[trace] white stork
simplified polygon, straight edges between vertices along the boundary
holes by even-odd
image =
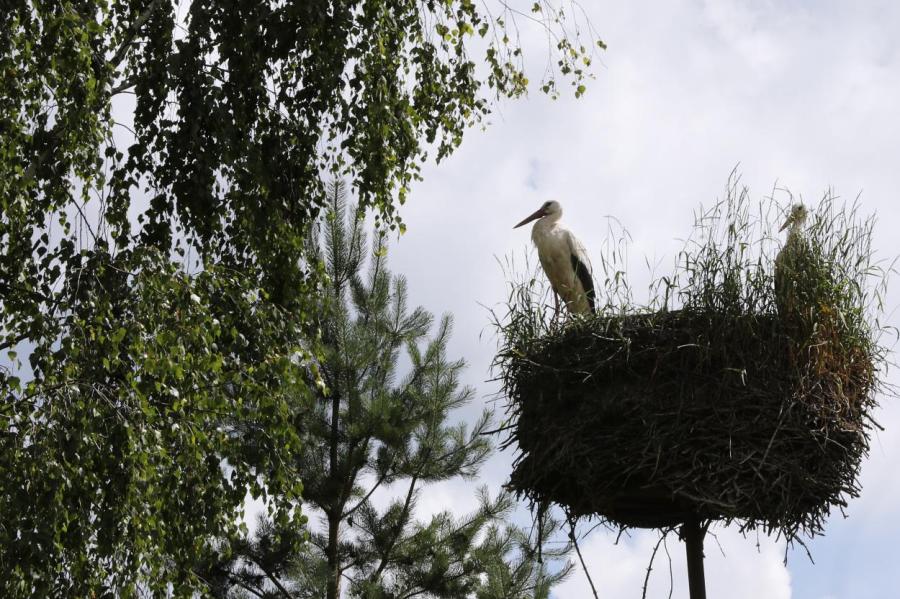
[[[556,295],[558,311],[558,297],[562,297],[570,313],[589,314],[595,312],[595,295],[592,277],[592,268],[584,247],[576,237],[567,229],[559,224],[562,213],[561,204],[556,201],[547,201],[539,209],[514,227],[517,228],[537,219],[532,229],[532,239],[537,248],[540,262]]]
[[[790,313],[796,306],[796,294],[795,285],[798,274],[796,270],[803,257],[802,253],[808,250],[803,234],[803,227],[808,216],[807,207],[800,203],[793,206],[787,219],[779,231],[789,228],[786,242],[776,257],[775,262],[774,279],[776,306],[780,314]]]

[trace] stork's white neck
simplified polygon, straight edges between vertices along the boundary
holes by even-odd
[[[791,223],[788,234],[788,237],[791,238],[795,237],[801,234],[803,230],[805,222],[798,219]]]
[[[536,241],[540,237],[544,236],[557,225],[562,216],[560,212],[544,215],[534,223],[532,230],[532,239]]]

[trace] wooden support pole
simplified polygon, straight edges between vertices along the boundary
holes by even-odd
[[[706,531],[701,527],[698,519],[692,518],[683,523],[681,530],[686,549],[690,599],[706,599],[703,544]]]

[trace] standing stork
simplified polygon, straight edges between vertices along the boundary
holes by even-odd
[[[808,216],[807,207],[800,203],[793,206],[789,215],[780,230],[789,229],[786,241],[775,260],[774,278],[776,307],[780,315],[789,314],[797,309],[797,279],[802,273],[800,272],[809,249],[803,234],[803,227]]]
[[[556,201],[547,201],[538,210],[513,227],[517,228],[537,219],[532,229],[532,239],[537,248],[540,262],[555,294],[558,311],[559,305],[558,297],[562,297],[570,313],[589,314],[595,312],[595,294],[592,277],[592,268],[584,247],[576,237],[567,229],[559,224],[562,213],[561,204]]]

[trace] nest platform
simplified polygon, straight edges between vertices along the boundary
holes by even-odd
[[[815,328],[787,330],[778,315],[733,315],[684,311],[575,320],[503,355],[506,389],[515,423],[507,443],[520,449],[508,486],[537,505],[559,504],[573,517],[596,517],[622,527],[665,528],[693,519],[736,521],[745,529],[760,527],[793,540],[799,532],[819,534],[831,509],[860,494],[857,479],[862,459],[868,452],[868,413],[874,405],[874,366],[864,347],[848,342],[839,317],[830,318],[827,310],[816,315]]]

